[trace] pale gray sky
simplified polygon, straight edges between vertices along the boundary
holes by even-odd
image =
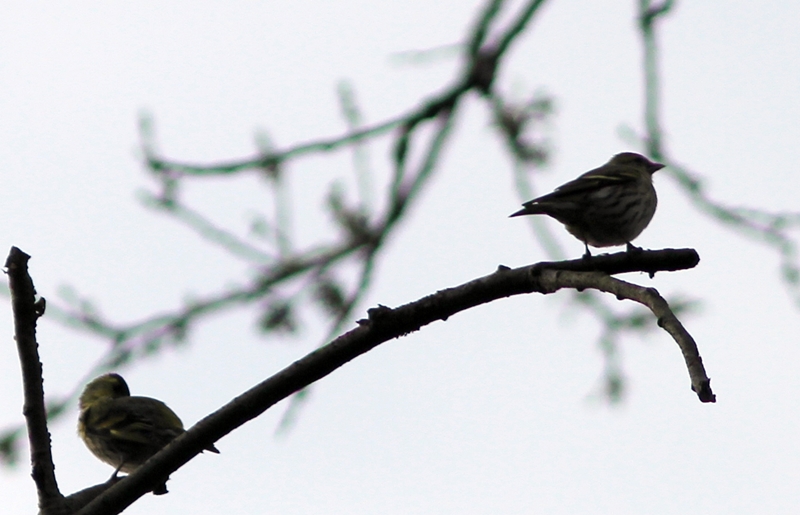
[[[678,347],[663,331],[623,340],[621,351],[630,394],[621,406],[609,407],[593,398],[602,370],[597,321],[567,304],[568,294],[517,297],[472,310],[380,347],[318,383],[292,434],[273,437],[281,406],[218,442],[221,455],[202,455],[172,476],[169,496],[142,498],[125,513],[438,514],[681,514],[795,513],[800,505],[799,314],[779,280],[777,255],[695,212],[667,173],[658,173],[659,211],[637,243],[645,247],[696,247],[702,259],[696,270],[628,279],[701,300],[703,310],[683,320],[699,344],[718,402],[702,405],[693,393]],[[71,284],[98,304],[105,315],[120,322],[176,306],[189,295],[206,293],[241,277],[242,268],[177,224],[140,207],[135,191],[151,186],[138,157],[137,115],[145,109],[154,116],[160,149],[170,157],[200,162],[252,155],[257,131],[268,131],[278,146],[343,132],[334,88],[340,79],[352,80],[368,123],[406,112],[418,99],[443,88],[460,63],[446,59],[419,66],[396,64],[394,53],[460,42],[481,3],[473,1],[307,2],[10,2],[0,9],[0,153],[4,180],[0,195],[0,248],[18,246],[33,256],[30,267],[40,294],[54,299],[60,285]],[[800,34],[796,29],[800,8],[792,2],[684,2],[663,22],[660,41],[666,147],[674,158],[703,176],[713,198],[734,206],[799,211]],[[631,147],[617,133],[623,123],[641,132],[641,46],[634,22],[635,2],[550,2],[515,47],[496,84],[504,91],[546,91],[554,95],[553,160],[537,186],[549,190]],[[379,303],[394,306],[491,272],[500,264],[519,266],[545,258],[523,220],[505,218],[518,207],[510,167],[484,105],[472,98],[462,113],[433,185],[389,244],[365,307]],[[305,326],[298,342],[260,338],[250,312],[215,318],[192,332],[192,343],[123,372],[134,393],[162,398],[190,424],[312,349],[325,329]],[[309,239],[329,228],[320,209],[328,182],[352,176],[350,154],[293,161],[287,168],[295,204],[306,206],[293,221],[301,237]],[[39,331],[47,391],[58,392],[71,387],[103,349],[103,344],[43,319]],[[264,191],[251,176],[238,182],[211,181],[189,188],[186,197],[220,221],[245,230],[250,213],[264,205]],[[75,435],[74,414],[51,428],[59,485],[65,494],[105,480],[112,470],[92,456]],[[0,427],[19,422],[22,402],[9,310],[1,314],[7,345],[0,346]],[[25,458],[16,470],[0,469],[0,492],[5,514],[32,513],[37,501]],[[388,175],[386,145],[377,145],[371,155],[380,192]],[[583,245],[552,224],[571,256],[581,255]]]

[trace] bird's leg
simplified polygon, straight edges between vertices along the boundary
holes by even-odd
[[[629,253],[639,253],[643,252],[643,248],[637,247],[633,245],[629,242],[627,242],[626,245],[626,252]]]
[[[123,463],[125,462],[121,463],[119,467],[117,467],[111,476],[108,480],[108,483],[113,484],[125,478],[123,477],[119,477],[118,474],[121,470],[125,463]]]
[[[586,252],[585,253],[582,257],[582,259],[587,260],[591,258],[592,256],[588,247],[588,245],[585,241],[585,248]]]
[[[116,480],[119,473],[125,464],[124,461],[115,469],[115,470],[110,479],[112,480]]]

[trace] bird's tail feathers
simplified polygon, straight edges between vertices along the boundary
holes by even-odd
[[[510,217],[514,217],[526,215],[549,214],[549,212],[540,205],[536,204],[526,205],[520,210],[508,216]]]

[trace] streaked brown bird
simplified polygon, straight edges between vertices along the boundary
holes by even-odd
[[[586,245],[586,258],[591,256],[588,246],[605,247],[627,244],[627,251],[637,249],[630,243],[648,226],[657,208],[657,198],[652,179],[652,174],[666,166],[653,162],[638,153],[624,152],[614,156],[604,165],[585,173],[576,179],[556,188],[553,192],[524,203],[523,208],[509,216],[535,215],[540,214],[547,215],[564,224],[567,230]]]
[[[77,431],[89,449],[97,458],[116,468],[112,478],[120,472],[132,473],[175,438],[185,432],[180,418],[163,402],[149,397],[132,396],[124,379],[119,374],[109,373],[92,380],[84,389],[79,400],[80,413]],[[167,493],[166,483],[153,490],[156,495]],[[217,448],[211,445],[205,449],[218,454]]]

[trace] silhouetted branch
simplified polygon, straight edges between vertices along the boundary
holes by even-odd
[[[44,513],[61,513],[63,506],[63,497],[58,488],[56,480],[44,400],[42,366],[38,352],[38,344],[36,340],[36,327],[38,318],[44,314],[45,302],[43,298],[37,301],[33,282],[28,272],[27,262],[31,257],[16,247],[12,247],[5,263],[9,284],[14,319],[15,335],[22,373],[24,400],[23,413],[25,417],[30,445],[32,476],[36,485],[40,510]]]
[[[576,271],[599,271],[611,275],[629,272],[646,272],[652,277],[659,271],[676,271],[695,267],[699,262],[699,256],[694,249],[664,249],[662,250],[644,250],[633,252],[626,252],[593,256],[589,259],[583,258],[568,261],[546,262],[539,263],[535,266],[541,269],[554,269]]]
[[[564,287],[574,288],[580,290],[587,288],[591,288],[616,295],[619,300],[627,299],[636,301],[651,310],[658,320],[658,325],[667,331],[673,338],[681,349],[691,379],[692,387],[702,402],[715,402],[716,398],[710,387],[710,380],[706,374],[697,346],[693,338],[683,326],[670,308],[666,300],[653,288],[647,288],[616,279],[604,273],[562,271],[558,272],[548,269],[549,274],[556,273],[558,283]]]
[[[532,293],[550,294],[564,288],[584,289],[593,288],[642,303],[652,310],[659,322],[678,342],[684,354],[693,385],[698,387],[698,395],[703,402],[715,402],[696,345],[655,289],[642,287],[613,278],[604,273],[595,271],[584,272],[560,269],[552,264],[541,263],[516,269],[500,266],[496,272],[453,288],[444,289],[418,300],[396,308],[380,306],[368,310],[368,319],[358,320],[358,326],[292,364],[239,396],[212,414],[204,418],[121,482],[109,489],[82,510],[79,515],[115,514],[120,512],[206,448],[245,423],[257,417],[279,402],[328,375],[345,364],[383,343],[411,333],[435,321],[445,321],[455,314],[497,300],[516,295]],[[651,256],[639,261],[641,267],[633,262],[624,271],[653,272],[653,259],[660,259],[671,264],[658,272],[679,269],[678,262],[685,262],[684,268],[691,268],[698,260],[686,260],[692,249],[654,251]],[[632,259],[629,253],[609,256],[611,262],[621,259]]]

